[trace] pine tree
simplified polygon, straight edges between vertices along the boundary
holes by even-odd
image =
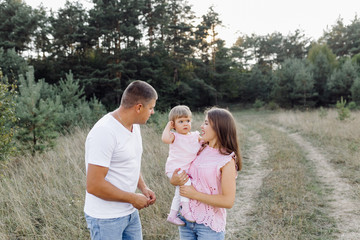
[[[15,98],[16,96],[15,85],[9,85],[6,78],[2,76],[1,68],[0,71],[0,161],[5,160],[9,154],[14,153],[15,149],[13,141],[13,137],[15,132],[15,124],[16,120],[15,111]]]
[[[56,127],[58,127],[59,115],[63,108],[59,96],[54,96],[50,85],[41,80],[35,83],[34,76],[34,72],[33,68],[29,68],[25,78],[22,74],[19,77],[19,96],[17,99],[16,116],[19,120],[19,129],[16,136],[19,141],[20,141],[22,149],[30,150],[34,155],[36,151],[43,151],[48,147],[52,147],[54,144],[54,139],[58,136]]]
[[[360,105],[360,77],[357,77],[354,81],[354,82],[351,88],[351,92],[352,100],[358,105]]]
[[[329,79],[328,78],[327,86],[326,86],[330,96],[330,98],[334,104],[340,97],[344,97],[345,99],[349,99],[351,95],[351,88],[354,82],[354,80],[357,76],[358,75],[357,70],[355,66],[352,62],[351,59],[347,59],[342,65],[341,68],[334,70]]]
[[[82,127],[92,125],[99,117],[105,113],[105,108],[96,98],[92,98],[90,102],[86,102],[84,88],[80,87],[79,80],[74,80],[74,77],[71,71],[66,75],[66,79],[61,79],[58,85],[55,90],[57,95],[60,97],[62,106],[63,106],[63,111],[59,118],[59,124],[60,130],[70,131],[74,126],[78,126]]]

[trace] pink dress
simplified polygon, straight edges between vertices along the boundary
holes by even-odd
[[[173,143],[169,144],[169,155],[165,167],[165,171],[168,176],[172,176],[175,169],[180,168],[187,172],[189,167],[191,163],[195,158],[201,146],[199,142],[199,131],[195,131],[185,135],[174,132],[171,133],[174,134],[175,138]]]
[[[231,160],[234,153],[227,155],[223,155],[216,149],[206,146],[192,163],[189,169],[189,175],[190,175],[192,184],[197,191],[204,193],[213,195],[221,193],[221,174],[220,169]],[[213,230],[217,232],[225,231],[226,219],[226,209],[211,206],[203,203],[196,200],[190,199],[190,209],[193,214],[193,216],[198,224],[203,224],[209,227]]]

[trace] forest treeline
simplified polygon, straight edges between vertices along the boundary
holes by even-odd
[[[287,108],[298,107],[316,107],[333,105],[342,97],[348,102],[360,105],[360,21],[357,16],[347,26],[340,17],[324,32],[322,37],[316,40],[307,37],[300,28],[286,35],[276,32],[265,35],[239,35],[235,44],[228,48],[217,32],[223,22],[211,6],[204,16],[196,16],[187,1],[177,0],[93,0],[92,8],[86,8],[76,1],[67,1],[63,7],[53,12],[41,6],[34,9],[21,0],[2,0],[0,4],[0,61],[2,85],[6,84],[0,96],[2,112],[5,116],[5,105],[9,115],[5,125],[13,121],[23,122],[22,128],[28,132],[27,142],[36,143],[32,124],[47,110],[49,115],[44,122],[48,124],[44,129],[67,129],[83,115],[82,111],[88,112],[85,122],[90,122],[103,112],[118,107],[124,88],[133,80],[138,79],[146,81],[153,85],[160,95],[156,109],[165,111],[177,104],[185,104],[196,110],[212,105],[237,104],[268,104]],[[67,112],[68,119],[61,118],[55,125],[49,121],[50,114]],[[28,105],[28,121],[19,111],[25,111],[23,105],[31,102],[38,113],[34,114]]]

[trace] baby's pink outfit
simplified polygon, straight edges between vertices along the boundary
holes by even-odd
[[[171,177],[176,168],[180,168],[183,170],[187,171],[191,163],[195,158],[200,147],[199,138],[199,131],[195,131],[185,135],[174,132],[171,133],[174,134],[175,138],[173,143],[169,145],[169,155],[166,162],[165,171],[167,175]]]
[[[189,175],[190,175],[192,184],[197,191],[212,195],[219,194],[222,192],[221,185],[221,174],[220,169],[230,161],[234,155],[234,153],[227,155],[223,155],[216,149],[206,146],[192,163],[189,169]],[[190,209],[194,218],[198,224],[203,224],[209,227],[213,230],[217,232],[225,231],[226,219],[226,209],[211,206],[203,203],[196,200],[190,199]]]
[[[191,163],[195,158],[201,146],[199,142],[199,131],[194,131],[196,132],[191,132],[185,135],[174,132],[171,133],[175,135],[174,142],[169,145],[169,155],[166,163],[165,170],[168,177],[171,178],[175,170],[179,168],[187,172],[189,167]],[[176,186],[174,197],[172,201],[170,214],[166,220],[176,225],[186,225],[181,219],[176,216],[181,204],[182,206],[181,214],[189,221],[194,221],[191,213],[189,207],[189,199],[185,197],[180,196],[180,187]],[[191,185],[190,178],[185,184],[187,186]]]

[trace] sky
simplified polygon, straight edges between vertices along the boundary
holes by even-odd
[[[266,35],[275,32],[279,32],[286,36],[290,33],[294,33],[296,29],[302,30],[306,36],[316,40],[323,34],[323,31],[335,24],[338,18],[342,18],[345,25],[349,25],[356,15],[360,13],[360,0],[344,0],[340,1],[336,0],[259,0],[188,0],[197,17],[201,17],[202,15],[206,14],[210,6],[213,6],[215,12],[219,13],[219,17],[224,27],[219,28],[219,38],[223,39],[228,47],[232,46],[239,35],[249,35],[253,34],[260,35]],[[64,6],[66,0],[23,0],[29,5],[36,8],[42,1],[44,7],[55,10]],[[78,0],[86,7],[91,7],[90,0]]]

